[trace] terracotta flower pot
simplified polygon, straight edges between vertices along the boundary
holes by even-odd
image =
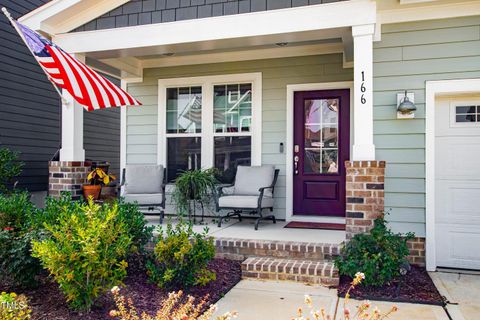
[[[83,185],[83,194],[85,199],[86,199],[87,201],[90,196],[94,199],[92,200],[98,200],[101,192],[101,185]]]

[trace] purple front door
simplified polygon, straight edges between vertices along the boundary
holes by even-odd
[[[294,108],[294,146],[293,215],[334,216],[345,217],[345,171],[344,162],[349,159],[349,151],[350,147],[349,136],[350,90],[323,90],[321,91],[304,91],[295,93]]]

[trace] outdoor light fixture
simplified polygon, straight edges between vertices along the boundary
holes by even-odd
[[[405,93],[398,93],[397,96],[397,119],[410,119],[415,117],[415,116],[414,112],[418,109],[417,108],[414,103],[414,93],[408,93],[406,90]]]

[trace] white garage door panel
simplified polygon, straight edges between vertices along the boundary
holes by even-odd
[[[464,181],[437,180],[436,186],[437,186],[436,192],[439,197],[437,198],[436,223],[449,223],[480,224],[480,182]]]
[[[476,137],[436,137],[436,179],[450,179],[454,180],[477,179],[480,177],[480,167],[479,163],[480,159],[480,140],[478,136]]]
[[[443,98],[436,101],[435,176],[435,230],[436,262],[437,266],[444,267],[475,269],[480,269],[480,123],[455,123],[455,107],[457,103],[464,103],[459,100]]]
[[[436,244],[437,258],[437,265],[440,267],[448,267],[474,269],[480,269],[480,231],[477,227],[467,228],[463,225],[455,225],[437,224],[438,240]]]

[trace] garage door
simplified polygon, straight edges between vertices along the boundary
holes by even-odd
[[[480,97],[458,97],[456,98],[443,98],[436,101],[435,112],[436,116],[435,139],[436,160],[435,175],[435,187],[436,252],[437,266],[442,267],[474,269],[480,269]]]

